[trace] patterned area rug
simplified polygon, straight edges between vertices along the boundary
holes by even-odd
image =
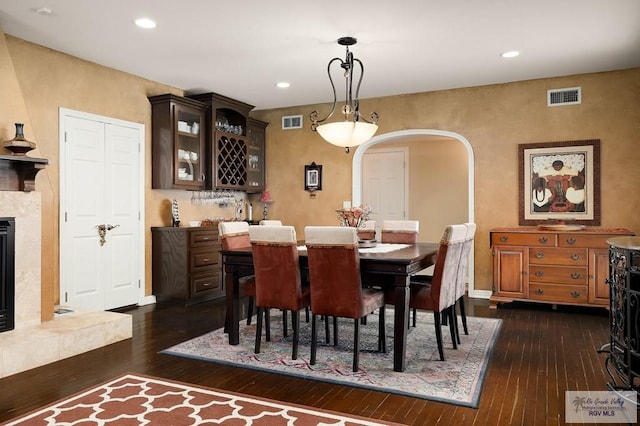
[[[237,425],[342,425],[346,426],[365,425],[377,426],[398,424],[352,416],[259,398],[241,394],[204,388],[157,378],[128,374],[104,384],[94,387],[25,416],[6,423],[6,425],[25,425],[32,426],[80,424],[86,426],[111,424],[121,426],[134,426],[143,425],[160,426],[232,424]]]
[[[260,354],[254,354],[255,323],[249,326],[243,321],[240,326],[240,344],[236,346],[229,345],[227,335],[220,329],[171,347],[160,353],[188,357],[236,366],[256,369],[283,374],[382,391],[476,408],[478,403],[485,373],[501,324],[499,319],[468,317],[469,335],[464,335],[461,328],[461,342],[457,350],[453,349],[448,327],[442,327],[445,353],[445,361],[439,361],[432,312],[418,312],[418,326],[409,330],[407,348],[407,369],[401,373],[393,371],[393,309],[387,308],[386,320],[388,353],[377,353],[377,338],[378,316],[374,314],[368,316],[367,325],[361,325],[361,334],[359,372],[352,372],[352,354],[353,322],[349,320],[339,320],[339,346],[325,345],[324,324],[319,323],[318,337],[321,341],[318,347],[317,362],[314,366],[309,364],[311,324],[304,321],[304,314],[301,315],[300,345],[298,360],[291,360],[291,330],[287,339],[283,338],[282,315],[274,309],[271,315],[271,342],[262,341]]]

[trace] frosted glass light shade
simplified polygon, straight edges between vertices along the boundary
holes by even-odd
[[[352,147],[357,146],[367,141],[376,133],[378,126],[375,124],[358,121],[359,122],[347,121],[337,122],[319,125],[316,129],[323,139],[334,145],[342,147]]]

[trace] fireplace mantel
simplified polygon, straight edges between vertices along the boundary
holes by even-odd
[[[0,191],[17,191],[30,192],[35,190],[35,179],[38,172],[43,169],[49,163],[47,159],[39,158],[34,158],[21,155],[0,155]]]

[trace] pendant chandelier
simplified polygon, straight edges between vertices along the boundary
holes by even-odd
[[[318,132],[322,138],[331,144],[345,148],[345,152],[349,153],[350,148],[366,142],[374,135],[377,130],[378,113],[374,112],[370,114],[370,121],[364,118],[359,112],[359,91],[364,72],[364,66],[360,60],[353,57],[353,53],[349,51],[349,46],[355,45],[357,41],[354,37],[343,37],[338,39],[338,44],[346,47],[346,56],[345,61],[337,57],[329,61],[327,71],[333,92],[333,106],[328,115],[322,119],[318,119],[319,114],[317,110],[310,114],[312,130]],[[344,70],[345,86],[345,102],[341,110],[345,120],[329,123],[325,123],[333,114],[336,109],[337,99],[335,85],[331,75],[331,68],[334,62],[340,62],[340,67]],[[354,64],[359,66],[360,71],[354,98],[353,83]]]

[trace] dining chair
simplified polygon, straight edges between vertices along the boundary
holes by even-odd
[[[379,308],[378,351],[386,353],[385,330],[385,308],[384,291],[377,289],[363,288],[361,280],[357,233],[356,229],[352,227],[328,226],[306,226],[305,233],[310,278],[312,323],[311,365],[316,364],[317,340],[317,316],[350,318],[354,320],[353,359],[353,371],[357,372],[359,368],[360,319]],[[334,321],[334,341],[337,345],[337,328]]]
[[[381,243],[412,244],[416,243],[418,239],[419,227],[419,221],[415,220],[384,220],[381,229]]]
[[[260,220],[259,224],[265,226],[283,226],[282,221],[278,220],[270,220],[262,219],[264,220]]]
[[[222,250],[229,250],[237,248],[251,247],[249,232],[249,223],[242,221],[236,221],[232,222],[219,222],[218,227]],[[240,289],[241,295],[248,297],[247,318],[247,325],[251,324],[254,309],[256,290],[254,275],[244,277],[240,278]]]
[[[376,232],[375,228],[376,222],[375,220],[368,220],[363,223],[363,225],[357,228],[357,236],[360,241],[372,240],[376,240]]]
[[[468,276],[469,264],[469,255],[472,249],[473,250],[476,227],[475,223],[468,222],[464,224],[466,227],[466,234],[464,244],[459,263],[458,273],[457,274],[456,297],[457,303],[460,309],[460,314],[465,335],[468,335],[468,329],[465,309],[464,298],[466,291],[466,285]],[[456,332],[457,330],[457,318],[454,305],[454,318],[456,318]],[[460,344],[459,334],[457,332],[457,340]]]
[[[263,316],[266,318],[267,336],[269,336],[269,308],[275,308],[292,312],[293,335],[292,360],[297,359],[299,338],[299,311],[310,306],[310,295],[309,286],[302,286],[295,228],[291,226],[280,226],[258,225],[249,227],[249,232],[252,248],[256,287],[257,324],[255,342],[255,353],[260,353]]]
[[[455,328],[455,320],[452,307],[456,304],[456,291],[459,261],[467,235],[467,227],[464,223],[455,225],[448,225],[444,230],[436,257],[433,276],[429,283],[425,285],[418,283],[410,284],[410,293],[409,308],[432,311],[434,315],[435,332],[440,359],[444,362],[444,357],[441,324],[442,314],[447,315],[453,347],[457,349],[457,342]],[[386,304],[395,304],[395,291],[386,291]]]

